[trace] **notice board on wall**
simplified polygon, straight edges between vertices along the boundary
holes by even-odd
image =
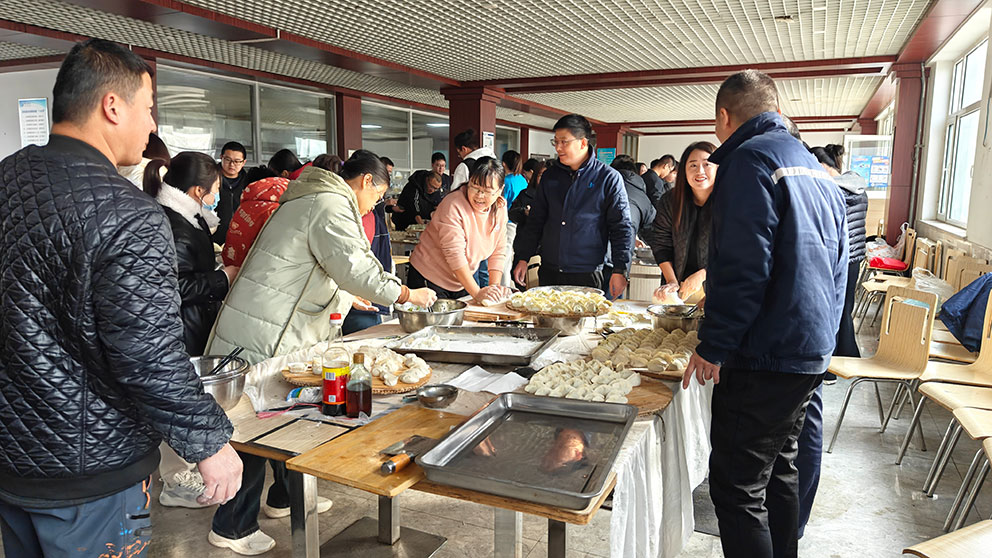
[[[49,131],[48,102],[47,98],[33,98],[29,99],[18,99],[18,108],[21,143],[22,148],[32,144],[39,145],[47,145],[49,137]]]

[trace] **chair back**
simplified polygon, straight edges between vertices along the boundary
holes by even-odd
[[[946,270],[945,279],[952,287],[956,293],[958,291],[968,283],[962,283],[962,273],[966,267],[972,264],[988,264],[987,260],[966,256],[959,256],[948,259]]]
[[[990,293],[986,306],[979,354],[975,362],[971,365],[980,372],[992,375],[992,291]]]
[[[878,350],[874,358],[885,361],[908,371],[923,372],[926,368],[930,350],[930,342],[937,298],[936,294],[903,287],[892,286],[887,289]],[[924,303],[925,307],[914,302]]]
[[[944,251],[940,266],[940,272],[938,276],[946,281],[950,281],[948,279],[949,263],[952,258],[959,258],[967,255],[965,251],[957,248],[948,247]]]
[[[925,238],[917,238],[916,243],[916,247],[913,259],[912,268],[923,268],[933,272],[937,245],[933,241]]]
[[[935,244],[933,266],[931,270],[934,274],[942,279],[942,267],[944,246],[942,241],[938,240]]]
[[[971,283],[983,275],[992,271],[992,265],[974,262],[965,263],[960,273],[960,288],[963,288]]]
[[[907,265],[907,270],[911,269],[912,262],[915,255],[916,247],[917,232],[914,228],[908,227],[907,228],[904,234],[905,235],[904,250],[901,259]]]

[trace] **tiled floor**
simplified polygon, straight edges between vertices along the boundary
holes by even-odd
[[[824,454],[819,492],[805,536],[800,542],[800,556],[812,558],[898,556],[903,547],[939,535],[946,512],[978,445],[968,439],[962,440],[933,500],[923,496],[920,489],[936,448],[949,420],[949,413],[928,406],[923,423],[929,451],[921,452],[914,442],[901,466],[894,465],[895,456],[911,414],[907,407],[901,419],[892,422],[886,434],[879,434],[877,412],[871,387],[862,385],[853,400],[833,454]],[[448,540],[435,555],[440,558],[492,555],[493,544],[493,510],[481,506],[410,491],[402,495],[402,525],[445,536]],[[153,504],[154,536],[149,555],[154,558],[199,556],[234,557],[233,553],[210,546],[206,541],[213,510],[189,510],[163,507]],[[375,500],[366,493],[319,481],[319,493],[334,500],[334,508],[320,517],[320,540],[325,541],[357,519],[375,514]],[[589,526],[568,528],[569,557],[609,556],[610,511],[602,510]],[[546,521],[525,515],[523,555],[535,558],[546,555]],[[271,520],[262,518],[260,527],[275,538],[278,546],[264,556],[279,558],[291,556],[289,519]],[[848,384],[843,380],[832,386],[825,386],[825,444],[829,441]],[[696,532],[681,556],[714,558],[723,557],[718,538]],[[973,522],[992,514],[992,489],[985,489],[968,521]],[[877,332],[866,329],[861,341],[870,346]],[[891,396],[892,388],[882,388],[883,400]]]

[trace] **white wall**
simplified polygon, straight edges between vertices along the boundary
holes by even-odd
[[[714,134],[696,134],[692,135],[650,136],[641,136],[639,140],[638,155],[635,159],[650,164],[651,160],[659,158],[666,154],[672,154],[676,159],[680,158],[683,151],[689,144],[698,141],[708,141],[719,147],[720,143]],[[843,145],[844,132],[804,132],[801,137],[811,146],[822,146],[828,144],[836,144]]]
[[[48,69],[34,70],[0,73],[0,160],[21,148],[18,108],[17,99],[32,98],[47,98],[49,102],[49,111],[51,111],[52,90],[54,85],[58,69]]]

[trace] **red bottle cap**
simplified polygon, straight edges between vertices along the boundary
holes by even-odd
[[[342,315],[339,313],[333,313],[330,315],[330,319],[333,320],[342,320]]]

